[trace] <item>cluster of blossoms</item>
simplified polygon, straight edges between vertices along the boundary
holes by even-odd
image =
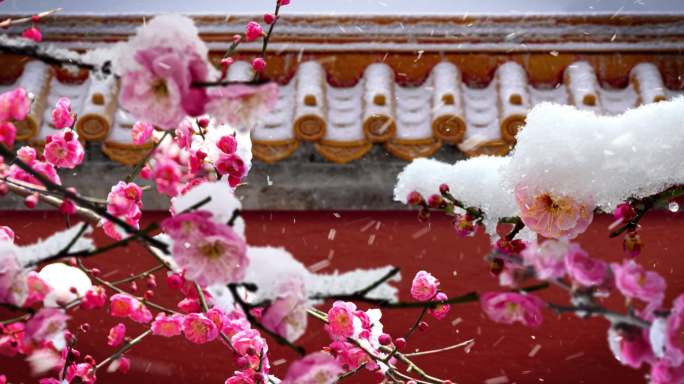
[[[22,161],[54,183],[62,184],[55,168],[72,169],[82,163],[84,158],[84,150],[82,145],[78,140],[78,136],[72,128],[75,121],[75,114],[71,111],[70,102],[67,98],[60,98],[51,113],[51,124],[59,132],[47,136],[43,152],[39,157],[34,148],[26,146],[19,149],[17,155]],[[31,99],[28,93],[22,88],[18,88],[0,95],[0,143],[12,148],[16,135],[16,128],[11,121],[21,121],[26,119],[30,110]],[[42,183],[32,175],[16,165],[11,165],[8,170],[4,165],[1,170],[3,176],[19,181],[42,187]],[[76,208],[72,201],[65,200],[59,210],[66,214],[73,214]],[[35,207],[38,201],[39,194],[35,193],[26,197],[26,206],[31,208]],[[4,190],[8,186],[3,186]]]
[[[211,127],[208,119],[202,118],[197,120],[185,119],[175,131],[173,140],[165,140],[163,135],[154,152],[140,174],[143,178],[153,180],[159,193],[172,197],[185,194],[188,190],[202,183],[224,177],[231,187],[236,187],[246,175],[249,169],[251,156],[249,152],[248,137],[241,134],[239,139],[244,141],[244,147],[238,140],[237,136],[227,127]]]
[[[107,212],[122,219],[134,228],[138,229],[143,207],[142,200],[142,190],[136,183],[126,183],[121,181],[113,186],[107,197]],[[119,240],[124,236],[115,224],[108,220],[104,220],[103,229],[107,235],[114,239]]]

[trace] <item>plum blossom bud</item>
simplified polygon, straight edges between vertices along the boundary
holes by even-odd
[[[274,15],[269,13],[265,13],[263,17],[264,22],[269,25],[273,23],[275,20],[276,19]]]
[[[32,209],[36,207],[38,203],[39,199],[39,195],[36,193],[30,195],[25,198],[24,203],[27,208]]]
[[[259,57],[255,57],[257,58],[254,58],[251,64],[253,69],[258,73],[260,73],[264,71],[266,67],[266,62],[263,58]]]
[[[423,197],[417,191],[413,191],[408,194],[407,199],[407,203],[412,206],[416,206],[421,204],[423,201]]]
[[[432,299],[436,295],[439,284],[439,281],[433,276],[429,273],[425,271],[419,271],[414,277],[410,291],[413,298],[419,301],[423,301],[424,302]]]
[[[623,221],[627,221],[633,218],[635,214],[634,210],[629,203],[620,203],[616,208],[613,214],[615,219],[622,219]]]
[[[451,306],[448,304],[440,304],[435,307],[430,309],[430,314],[434,317],[439,320],[443,320],[446,316],[450,310]],[[435,297],[435,301],[442,302],[448,300],[448,296],[443,292],[439,292]]]
[[[262,36],[264,32],[260,24],[254,21],[250,21],[247,25],[246,27],[245,38],[246,36],[246,41],[250,42],[255,40]]]
[[[31,27],[29,28],[28,28],[22,32],[22,37],[32,40],[36,42],[41,42],[42,40],[42,34],[40,30],[36,27]]]
[[[206,117],[202,117],[197,120],[197,125],[201,128],[207,128],[209,125],[209,119]]]
[[[123,323],[119,323],[112,327],[109,332],[107,338],[107,344],[113,347],[117,347],[123,343],[125,336],[126,331],[126,327]]]
[[[448,193],[450,189],[448,185],[445,183],[441,183],[439,187],[439,190],[442,195],[444,195]]]
[[[392,339],[390,335],[386,333],[384,333],[379,336],[378,340],[381,345],[385,346],[389,345],[392,341]]]
[[[279,5],[281,6],[285,6],[290,4],[290,0],[278,0]]]
[[[428,200],[428,205],[432,208],[439,208],[443,206],[444,204],[444,200],[441,195],[436,194],[432,194]]]
[[[398,350],[402,350],[406,345],[406,339],[402,337],[403,338],[398,338],[394,340],[394,344],[395,346]]]
[[[424,331],[428,329],[429,327],[428,323],[424,321],[420,321],[418,325],[418,330],[420,331]]]
[[[230,135],[225,135],[220,138],[216,145],[220,150],[226,154],[232,154],[236,151],[237,147],[237,141],[234,136]]]
[[[168,275],[166,279],[167,284],[169,288],[174,289],[180,289],[184,284],[184,279],[180,274],[176,273],[171,273],[173,274]]]

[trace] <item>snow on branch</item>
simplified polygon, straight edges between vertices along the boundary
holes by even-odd
[[[533,195],[546,194],[569,197],[609,211],[628,198],[641,198],[655,194],[675,185],[684,184],[684,98],[644,105],[617,116],[600,116],[590,111],[581,111],[574,107],[545,103],[535,106],[527,117],[526,124],[517,137],[517,145],[510,155],[502,158],[480,157],[460,161],[451,165],[432,160],[416,159],[399,174],[394,193],[395,200],[406,203],[408,194],[414,190],[426,198],[439,193],[439,184],[446,183],[452,196],[467,206],[480,208],[485,216],[484,222],[490,234],[494,234],[496,221],[505,217],[520,216],[520,210],[516,203],[515,192],[522,190]]]

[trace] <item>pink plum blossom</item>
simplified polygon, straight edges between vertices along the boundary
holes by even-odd
[[[158,192],[172,197],[177,195],[179,190],[179,184],[181,181],[181,171],[177,163],[169,159],[163,158],[156,162],[154,167],[152,176],[157,187]]]
[[[354,335],[354,322],[356,307],[355,303],[339,301],[335,301],[327,313],[328,317],[328,323],[325,327],[328,333],[333,340],[346,338]]]
[[[534,267],[536,275],[539,279],[545,280],[559,278],[565,276],[565,256],[575,244],[568,243],[567,241],[561,241],[553,239],[548,239],[540,243],[530,243],[521,253],[525,264]]]
[[[62,309],[54,308],[42,308],[32,317],[27,321],[25,331],[27,337],[37,342],[40,342],[62,336],[66,327],[66,322],[69,318]]]
[[[447,315],[451,308],[450,304],[439,304],[435,307],[430,309],[429,311],[432,316],[439,320],[443,320]],[[448,300],[448,296],[442,292],[438,292],[434,299],[434,300],[439,302]]]
[[[117,293],[110,297],[110,315],[114,317],[129,317],[136,309],[141,303],[136,299],[129,295]]]
[[[260,73],[264,71],[266,67],[267,64],[264,58],[260,57],[256,57],[252,60],[251,65],[252,67],[255,72]]]
[[[186,118],[179,124],[175,131],[174,140],[180,149],[190,149],[192,142],[192,136],[194,131],[192,125],[192,121]]]
[[[125,337],[126,331],[126,327],[123,323],[119,323],[112,327],[109,332],[107,338],[107,344],[113,347],[117,347],[123,343]]]
[[[115,216],[134,217],[139,216],[142,208],[142,190],[136,183],[127,183],[120,181],[116,185],[112,186],[111,190],[107,197],[107,211]]]
[[[26,306],[31,306],[32,304],[42,302],[46,296],[52,289],[39,275],[36,271],[31,271],[26,274],[25,278],[25,282],[27,291],[27,296],[23,305]]]
[[[545,305],[543,301],[535,296],[509,292],[491,292],[481,295],[480,301],[483,310],[491,320],[501,323],[511,324],[517,321],[527,326],[536,327],[542,323],[543,318],[541,310]]]
[[[680,365],[671,365],[667,360],[659,360],[651,365],[650,378],[650,384],[684,384],[684,364]]]
[[[91,384],[95,383],[96,379],[95,370],[91,364],[87,363],[80,363],[78,364],[73,364],[69,365],[66,371],[66,377],[68,382],[72,382],[77,376],[84,384]]]
[[[205,316],[204,314],[198,313],[192,313],[185,316],[183,320],[183,333],[188,341],[197,344],[203,344],[214,340],[218,336],[219,331],[213,321]]]
[[[35,149],[33,147],[27,146],[23,146],[18,150],[16,155],[19,159],[27,164],[29,164],[33,163],[36,159],[37,154]]]
[[[70,129],[66,129],[54,135],[47,137],[43,155],[47,162],[55,166],[55,167],[72,169],[83,162],[84,156],[84,150],[75,132]]]
[[[131,132],[132,140],[134,144],[141,145],[147,143],[152,136],[154,129],[152,124],[146,122],[138,121],[133,125]]]
[[[15,236],[14,232],[10,227],[6,226],[0,226],[0,242],[5,242],[14,243]]]
[[[162,222],[162,228],[174,241],[172,251],[172,256],[177,265],[185,272],[185,278],[195,281],[204,286],[215,284],[227,284],[241,281],[244,277],[249,261],[246,254],[246,245],[243,239],[235,233],[231,226],[221,223],[216,223],[211,220],[211,215],[195,213],[177,215]]]
[[[81,307],[84,309],[97,309],[102,308],[105,306],[107,299],[106,290],[101,286],[93,286],[86,292],[81,301]]]
[[[584,286],[595,286],[600,285],[605,281],[609,271],[608,264],[600,259],[591,258],[578,244],[572,243],[565,256],[565,266],[569,276],[576,282]]]
[[[294,341],[303,335],[306,329],[307,322],[306,301],[304,284],[301,278],[291,278],[278,287],[279,295],[268,308],[264,311],[261,321],[266,328],[282,336],[290,341]]]
[[[231,338],[231,343],[239,355],[246,358],[251,369],[257,369],[261,365],[263,371],[268,371],[269,367],[269,363],[267,358],[268,346],[265,340],[260,336],[259,332],[253,329],[244,329],[234,334]]]
[[[364,363],[368,364],[372,363],[367,353],[360,348],[346,341],[338,340],[331,343],[329,347],[331,351],[333,351],[339,365],[346,371],[357,369]]]
[[[4,144],[6,146],[11,148],[14,145],[16,136],[16,127],[10,122],[6,121],[2,121],[0,124],[0,144]]]
[[[30,349],[30,340],[25,338],[25,324],[21,322],[17,322],[6,325],[4,328],[4,332],[0,333],[0,355],[11,357],[16,355],[19,353],[24,353]]]
[[[250,130],[255,127],[262,118],[275,106],[278,96],[278,87],[274,82],[256,87],[238,84],[222,87],[212,87],[208,92],[209,100],[206,105],[207,112],[216,118],[218,124],[228,124],[241,130],[246,131]]]
[[[647,330],[627,328],[621,329],[610,328],[608,334],[608,340],[609,346],[614,356],[621,364],[629,366],[635,369],[640,368],[643,363],[649,363],[654,361],[655,359],[651,346],[644,334]]]
[[[420,271],[416,273],[412,283],[410,291],[413,298],[419,301],[428,301],[433,298],[436,294],[440,283],[436,278],[429,273],[425,271]]]
[[[142,303],[138,301],[138,305],[134,309],[129,316],[130,319],[136,322],[143,324],[149,323],[153,318],[153,316],[149,309]]]
[[[178,336],[182,334],[183,324],[183,316],[176,314],[168,316],[163,313],[159,313],[154,320],[151,325],[152,334],[161,336],[165,337],[169,337]]]
[[[65,97],[60,97],[57,101],[55,108],[51,112],[51,121],[54,128],[59,129],[64,128],[68,128],[72,127],[75,121],[75,113],[72,112],[71,107],[71,103],[69,99]]]
[[[0,94],[0,121],[20,121],[24,120],[30,111],[31,101],[25,89],[21,88],[15,88],[17,89]]]
[[[224,155],[226,154],[221,154],[215,164],[216,169],[219,174],[228,176],[228,181],[231,187],[234,187],[238,185],[242,179],[247,173],[246,165],[240,156],[236,154]]]
[[[615,277],[615,282],[616,286],[624,296],[635,299],[639,299],[648,302],[660,303],[663,299],[666,286],[664,278],[657,273],[652,271],[647,271],[633,260],[625,260],[622,264],[612,263],[611,267]]]
[[[520,211],[520,217],[527,227],[537,233],[549,238],[563,238],[572,239],[586,230],[593,219],[593,205],[585,201],[576,200],[569,196],[555,195],[547,192],[535,193],[528,186],[520,185],[515,190],[516,203]]]
[[[122,77],[122,90],[120,96],[121,105],[139,119],[146,121],[163,129],[175,129],[178,125],[187,115],[196,116],[204,113],[205,93],[204,88],[194,88],[190,85],[196,81],[205,81],[208,73],[206,58],[201,58],[196,52],[158,46],[140,50],[134,53],[135,60],[141,66],[139,70],[124,73]]]
[[[322,352],[316,352],[306,356],[303,358],[292,363],[289,368],[282,384],[332,384],[337,382],[339,377],[344,371],[337,360],[328,353]]]
[[[665,323],[665,360],[669,361],[674,366],[678,366],[684,364],[684,336],[684,295],[679,295],[674,301],[672,310]]]
[[[216,144],[216,145],[223,153],[228,154],[234,154],[237,149],[237,141],[234,135],[223,135]]]
[[[224,384],[256,384],[251,373],[242,371],[236,371],[233,376],[232,376],[225,381]]]

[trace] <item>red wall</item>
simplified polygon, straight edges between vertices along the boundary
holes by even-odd
[[[444,290],[451,295],[497,289],[496,280],[490,276],[482,258],[489,250],[487,238],[481,234],[474,238],[462,239],[454,235],[446,217],[434,217],[430,224],[418,223],[414,212],[340,212],[338,218],[331,212],[246,212],[247,236],[250,244],[284,246],[307,266],[323,259],[334,249],[333,264],[322,272],[344,271],[357,267],[371,267],[393,264],[401,267],[404,278],[400,285],[405,300],[412,275],[419,269],[427,269],[440,278]],[[477,303],[454,306],[449,317],[441,322],[431,320],[427,333],[418,332],[409,342],[409,348],[432,349],[474,338],[476,343],[470,352],[456,350],[415,360],[432,374],[461,383],[482,383],[489,378],[505,375],[515,383],[592,383],[610,377],[612,382],[643,383],[645,372],[622,367],[611,357],[606,342],[607,322],[601,319],[580,320],[569,315],[558,317],[547,311],[544,325],[536,329],[496,324],[483,317]],[[128,354],[132,361],[132,370],[126,375],[99,374],[103,383],[171,382],[176,383],[221,383],[233,371],[230,352],[218,342],[203,346],[192,345],[181,338],[150,337]],[[668,279],[668,301],[684,290],[684,262],[681,232],[684,227],[684,216],[664,212],[649,214],[643,222],[643,236],[646,246],[638,261],[662,274]],[[64,218],[53,213],[33,212],[0,212],[0,224],[9,225],[16,231],[19,244],[29,243],[64,225]],[[92,259],[88,265],[101,267],[112,281],[155,264],[138,246]],[[92,326],[87,335],[80,335],[78,349],[100,360],[113,351],[106,344],[106,334],[115,321],[99,313],[80,311],[72,321],[75,325],[87,320]],[[622,257],[621,241],[607,239],[609,217],[598,217],[579,242],[594,256],[616,261]],[[384,311],[384,326],[392,333],[402,334],[416,318],[417,311]],[[11,382],[34,382],[23,360],[0,357],[0,372],[7,374]],[[310,319],[310,332],[301,342],[312,352],[326,344],[327,338],[320,325]],[[273,342],[271,360],[296,359],[294,353],[280,348]],[[180,299],[161,287],[154,300],[171,305]],[[567,298],[564,293],[552,290],[541,294],[546,298],[563,304]],[[142,332],[142,327],[127,323],[130,336]],[[146,213],[146,220],[160,219],[164,213]],[[617,297],[608,304],[617,309],[622,309],[621,301]],[[542,347],[534,357],[527,356],[537,344]],[[331,228],[337,230],[334,240],[327,239]],[[282,374],[284,364],[274,368],[276,374]],[[367,224],[372,221],[381,223],[379,228]],[[463,320],[453,327],[452,322],[456,317]],[[349,382],[367,382],[359,377]],[[429,232],[422,231],[428,225]]]

